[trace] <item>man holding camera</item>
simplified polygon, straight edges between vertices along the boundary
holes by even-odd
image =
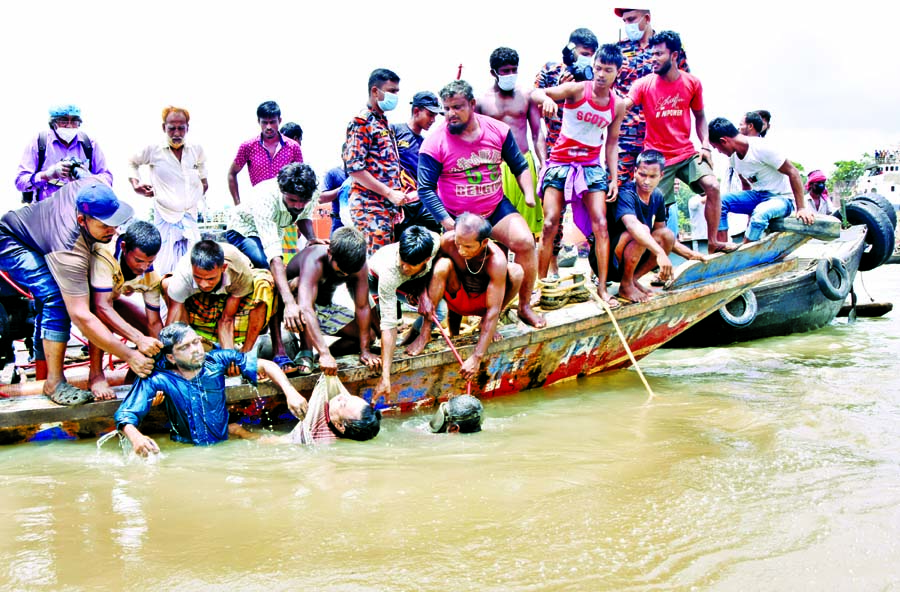
[[[23,203],[37,202],[45,199],[57,191],[62,186],[74,178],[72,168],[74,162],[82,162],[84,168],[111,187],[113,182],[112,175],[106,167],[105,157],[99,146],[80,129],[82,121],[80,108],[75,105],[61,105],[53,107],[49,110],[49,131],[41,131],[25,149],[19,165],[15,183],[16,187],[23,195]]]
[[[548,62],[536,76],[534,87],[538,89],[553,88],[567,82],[587,80],[587,76],[592,77],[592,62],[594,54],[599,47],[599,42],[595,34],[587,28],[578,28],[571,32],[567,46],[563,50],[563,63]],[[562,123],[563,102],[559,102],[557,112],[543,117],[547,132],[541,131],[535,148],[543,167],[559,135]],[[557,258],[561,250],[563,234],[563,224],[559,224],[553,241],[552,256],[549,267],[551,275],[558,275]],[[565,205],[560,214],[560,220],[565,213]]]

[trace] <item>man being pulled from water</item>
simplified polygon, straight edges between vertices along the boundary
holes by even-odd
[[[455,229],[444,233],[441,242],[441,250],[444,257],[435,262],[429,292],[431,302],[438,302],[445,297],[450,313],[448,318],[451,334],[458,335],[462,316],[473,315],[482,317],[479,339],[472,355],[463,364],[459,374],[466,380],[472,380],[476,375],[489,345],[494,339],[501,311],[519,291],[524,275],[522,267],[516,263],[508,263],[506,254],[490,239],[492,228],[488,221],[474,214],[466,212],[457,217]],[[431,319],[425,317],[420,334],[426,338],[418,341],[424,349],[431,332]],[[409,355],[417,355],[422,352],[416,348],[410,347]]]
[[[165,410],[171,426],[170,436],[173,441],[201,445],[211,445],[232,437],[254,439],[260,435],[248,431],[236,423],[229,424],[225,390],[225,378],[228,368],[233,365],[253,384],[267,376],[282,390],[292,413],[299,418],[304,418],[308,403],[296,390],[275,362],[256,358],[255,352],[244,354],[232,349],[218,349],[206,353],[199,335],[188,325],[178,322],[165,327],[158,337],[163,346],[161,359],[150,376],[136,381],[114,417],[118,430],[128,438],[137,454],[143,456],[160,452],[156,442],[139,431],[138,426],[149,411],[155,396],[160,393],[165,394]]]
[[[661,180],[665,161],[663,154],[655,150],[645,150],[637,156],[634,180],[621,186],[614,220],[609,226],[611,253],[608,265],[608,279],[619,282],[618,298],[625,302],[646,302],[653,292],[640,284],[638,280],[658,265],[660,279],[664,281],[673,278],[673,267],[668,255],[673,251],[687,259],[704,260],[708,258],[680,243],[666,224],[666,211],[664,194],[657,188]],[[595,269],[598,263],[594,256],[588,259]]]
[[[327,375],[336,375],[338,370],[335,356],[358,351],[360,362],[368,366],[379,366],[382,360],[370,352],[370,345],[374,337],[372,329],[368,287],[368,268],[366,262],[366,241],[358,230],[345,227],[334,232],[328,245],[310,244],[290,261],[286,270],[293,290],[297,290],[302,326],[303,349],[296,358],[299,366],[311,367],[312,348],[319,353],[320,370]],[[354,303],[355,311],[333,302],[336,287],[345,283]],[[339,336],[338,340],[329,347],[324,335]]]
[[[440,404],[429,424],[432,433],[473,433],[481,431],[483,420],[483,405],[477,398],[471,395],[460,395]]]

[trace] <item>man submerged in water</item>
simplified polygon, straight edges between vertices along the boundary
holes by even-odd
[[[201,338],[188,324],[177,322],[164,328],[159,335],[162,358],[149,377],[136,381],[114,417],[117,427],[130,441],[136,454],[144,456],[160,452],[156,442],[139,431],[138,426],[150,410],[155,396],[164,392],[166,414],[171,425],[170,436],[173,441],[201,445],[215,444],[232,437],[254,439],[260,436],[235,423],[229,424],[225,388],[225,376],[232,364],[254,385],[259,378],[269,377],[285,394],[289,410],[299,418],[305,417],[308,403],[290,383],[286,376],[274,362],[256,358],[255,352],[242,353],[232,349],[221,349],[205,352]]]
[[[457,218],[455,229],[444,233],[441,242],[441,251],[444,257],[435,262],[429,292],[431,302],[439,302],[443,297],[446,301],[450,312],[448,318],[451,334],[458,335],[462,316],[473,315],[482,317],[479,340],[471,356],[463,364],[459,374],[466,380],[474,379],[489,345],[494,339],[501,311],[519,291],[524,275],[522,267],[516,263],[508,263],[506,255],[490,238],[493,227],[488,221],[472,213],[463,213]],[[425,316],[419,339],[406,350],[411,355],[418,355],[427,344],[431,331],[431,319]]]

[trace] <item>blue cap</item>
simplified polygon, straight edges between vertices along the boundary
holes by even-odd
[[[92,217],[109,226],[119,227],[133,217],[133,207],[128,204],[119,200],[110,187],[102,183],[92,183],[79,190],[76,199],[76,208],[79,213]]]
[[[65,104],[61,105],[57,105],[50,108],[49,113],[51,119],[67,116],[81,118],[81,112],[79,107],[73,104]]]

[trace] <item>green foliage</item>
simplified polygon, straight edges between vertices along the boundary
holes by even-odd
[[[865,162],[853,160],[844,160],[835,162],[835,169],[828,181],[827,186],[830,191],[834,191],[840,195],[844,196],[848,195],[852,192],[857,180],[865,173]]]
[[[679,213],[679,229],[680,233],[690,234],[691,230],[690,223],[690,216],[688,206],[688,201],[695,194],[687,184],[679,181],[677,184],[678,188],[676,196],[676,201]]]

